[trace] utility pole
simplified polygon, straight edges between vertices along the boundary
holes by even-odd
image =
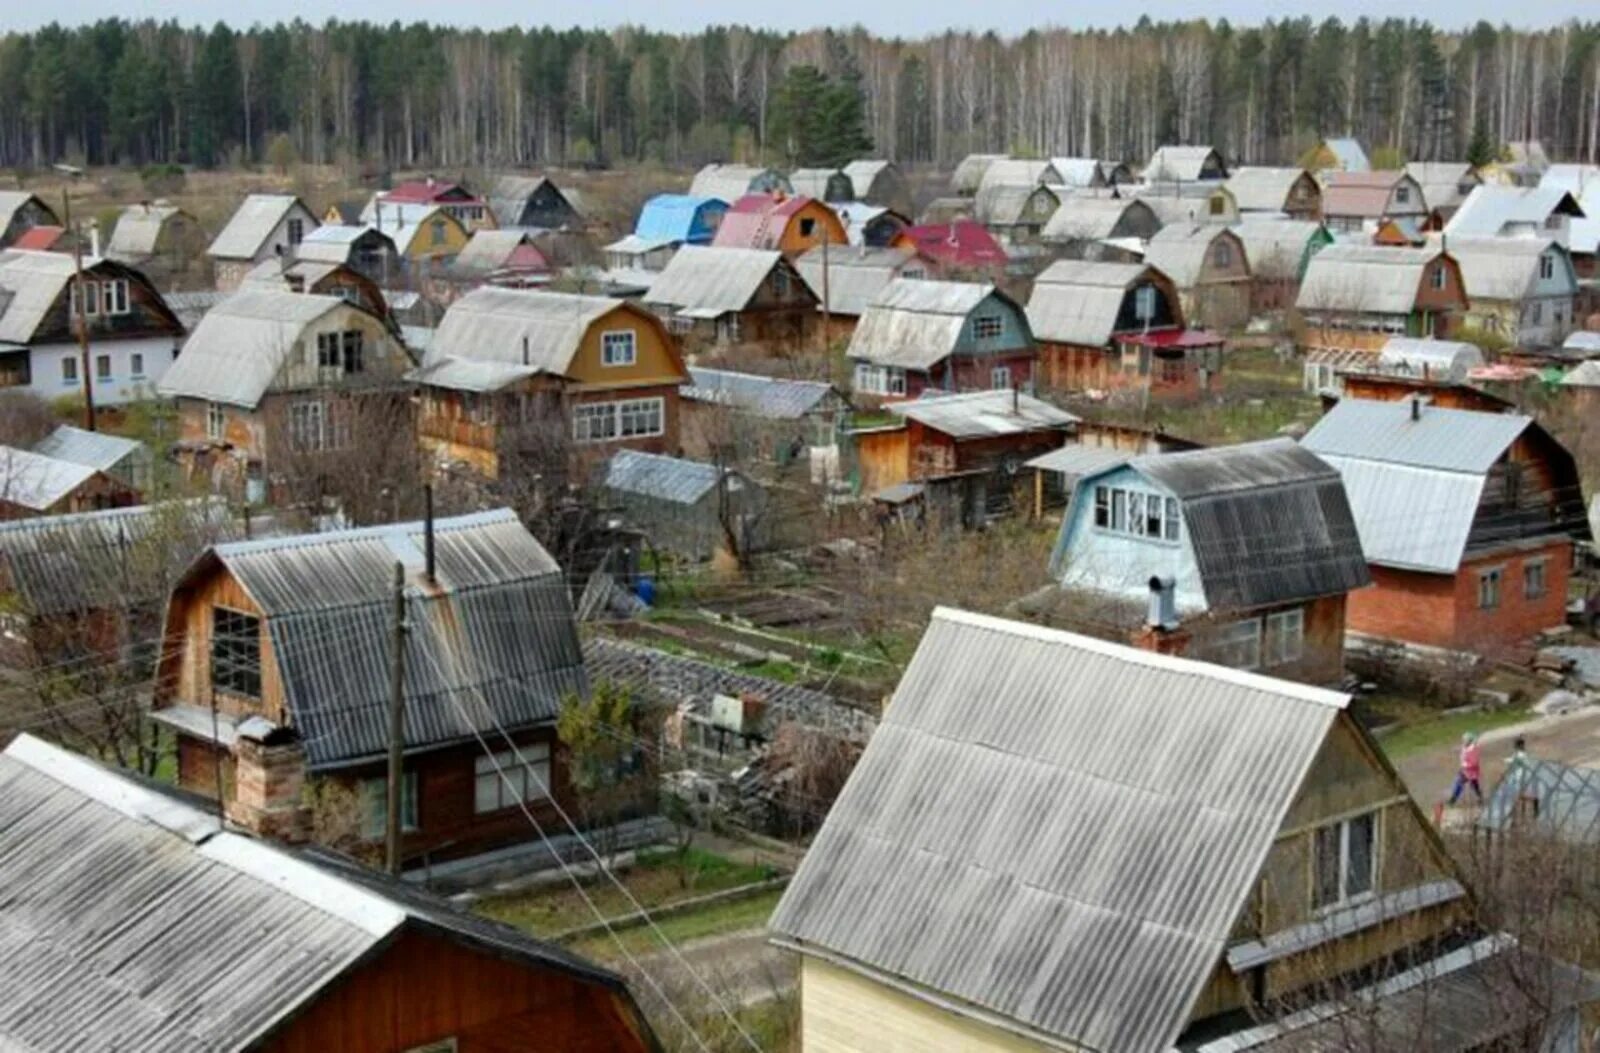
[[[96,431],[96,414],[93,391],[93,381],[86,309],[89,292],[83,280],[81,240],[72,226],[70,190],[63,189],[63,207],[65,229],[73,244],[74,270],[74,300],[77,335],[80,352],[80,371],[82,376],[85,404],[85,429],[91,432]]]
[[[401,873],[401,844],[403,793],[404,695],[404,652],[407,630],[405,615],[405,574],[403,564],[396,562],[394,579],[393,650],[391,665],[389,746],[387,777],[386,840],[386,862],[388,873],[398,877]]]
[[[821,342],[821,349],[825,356],[829,348],[829,331],[831,327],[830,304],[829,247],[829,226],[824,222],[822,229],[822,306],[823,320]]]

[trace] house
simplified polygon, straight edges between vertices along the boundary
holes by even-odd
[[[554,269],[551,261],[537,244],[534,235],[525,228],[481,230],[474,233],[450,263],[449,278],[467,285],[506,280],[518,286],[549,277]]]
[[[795,266],[806,283],[820,297],[819,309],[827,322],[829,339],[848,339],[859,319],[887,285],[898,278],[928,278],[929,263],[902,249],[846,246],[828,246],[813,249],[794,260]]]
[[[1240,213],[1266,213],[1301,220],[1320,221],[1322,214],[1322,188],[1307,169],[1292,167],[1241,167],[1234,170],[1224,185],[1233,198]]]
[[[1353,138],[1323,138],[1305,160],[1305,168],[1321,174],[1332,172],[1346,172],[1365,173],[1373,170],[1365,149],[1359,141]]]
[[[654,549],[701,562],[729,549],[728,537],[734,538],[735,554],[758,551],[767,545],[772,526],[767,517],[767,494],[751,477],[733,468],[658,454],[623,449],[608,459],[598,486],[607,507],[620,511],[626,525],[643,533]]]
[[[941,197],[934,199],[927,204],[920,216],[918,222],[923,225],[939,225],[950,224],[960,221],[972,221],[976,211],[974,197]]]
[[[297,196],[283,194],[250,194],[240,205],[206,251],[214,266],[216,288],[225,291],[236,290],[247,272],[266,259],[292,255],[307,233],[319,226],[318,219]]]
[[[0,807],[0,878],[12,892],[0,911],[8,976],[8,1043],[16,1048],[56,1053],[93,1048],[229,1051],[339,1049],[354,1053],[388,1053],[395,1050],[470,1050],[551,1042],[575,1053],[646,1053],[660,1048],[624,980],[608,970],[324,849],[280,845],[260,833],[263,823],[299,809],[299,774],[277,767],[289,750],[270,735],[252,738],[248,732],[236,741],[241,781],[240,827],[162,784],[109,767],[27,734],[0,753],[0,778],[8,788]],[[49,932],[49,954],[40,953],[40,932]]]
[[[1333,236],[1321,223],[1313,220],[1280,219],[1253,217],[1230,228],[1242,244],[1249,268],[1251,280],[1250,311],[1255,314],[1284,310],[1293,307],[1311,257],[1334,242]]]
[[[891,243],[892,247],[910,250],[930,262],[933,274],[946,279],[997,280],[1004,275],[1008,260],[1005,250],[983,226],[971,219],[940,224],[920,224],[906,228]]]
[[[393,330],[398,331],[398,325],[383,291],[373,279],[345,264],[301,259],[289,260],[265,260],[247,274],[239,289],[258,289],[296,292],[341,298],[378,317]]]
[[[292,261],[344,265],[364,276],[380,288],[399,281],[403,273],[404,262],[391,234],[372,226],[330,225],[321,226],[307,233],[295,251]]]
[[[1366,635],[1433,647],[1493,655],[1519,645],[1540,631],[1564,624],[1574,537],[1589,537],[1573,456],[1528,416],[1441,407],[1418,396],[1394,401],[1343,399],[1306,434],[1302,445],[1332,465],[1343,477],[1375,587],[1351,595],[1349,628]]]
[[[140,271],[108,259],[84,260],[80,295],[73,257],[64,254],[11,249],[0,251],[0,388],[22,388],[48,401],[67,396],[81,398],[88,386],[97,406],[120,406],[148,398],[173,360],[186,330],[152,282]],[[86,327],[93,376],[83,377],[84,353],[77,340],[80,322]]]
[[[1322,217],[1328,227],[1334,231],[1357,232],[1374,229],[1386,220],[1413,221],[1420,225],[1426,222],[1429,209],[1419,183],[1408,174],[1400,170],[1366,171],[1335,170],[1325,173],[1322,194]]]
[[[1130,240],[1142,242],[1155,235],[1163,223],[1146,200],[1141,198],[1114,198],[1069,194],[1060,198],[1060,203],[1042,229],[1040,238],[1067,258],[1080,259],[1096,259],[1105,250],[1107,242]]]
[[[777,251],[697,246],[686,246],[678,251],[646,292],[642,301],[664,318],[669,329],[677,336],[721,344],[749,343],[798,347],[810,340],[817,324],[819,299],[790,261]]]
[[[36,195],[25,191],[0,191],[0,250],[10,247],[31,228],[42,226],[60,226],[61,222],[52,208]]]
[[[795,190],[782,174],[771,168],[738,164],[710,163],[698,170],[691,182],[689,195],[702,198],[714,198],[731,203],[743,197],[756,194],[769,195],[779,193],[790,195]]]
[[[798,196],[805,196],[829,203],[854,201],[854,184],[850,177],[840,169],[824,168],[800,168],[791,172],[788,177],[793,193]]]
[[[1480,185],[1482,181],[1470,164],[1462,162],[1412,162],[1405,165],[1404,170],[1420,187],[1429,212],[1430,221],[1442,227],[1476,186]]]
[[[1177,224],[1164,227],[1148,240],[1144,255],[1146,264],[1164,273],[1178,289],[1186,318],[1206,327],[1227,330],[1241,327],[1251,316],[1252,287],[1250,267],[1242,240],[1229,228],[1213,224]]]
[[[633,233],[603,248],[608,268],[614,273],[638,275],[637,284],[648,289],[650,275],[660,272],[678,249],[685,244],[710,245],[728,209],[727,203],[719,199],[662,193],[645,202]]]
[[[979,153],[967,155],[959,162],[951,174],[950,191],[954,196],[970,198],[976,195],[981,185],[986,171],[993,163],[1007,159],[1006,154],[986,154]]]
[[[1007,183],[982,187],[975,200],[974,218],[998,238],[1002,244],[1023,245],[1037,240],[1062,200],[1055,191],[1046,186]]]
[[[811,477],[831,477],[837,473],[838,435],[849,412],[848,398],[831,383],[690,366],[688,382],[680,389],[681,438],[686,455],[702,460],[714,460],[721,451],[741,465],[764,460],[784,467],[805,454],[812,468]]]
[[[1158,428],[1110,423],[1103,421],[1079,421],[1074,434],[1065,445],[1030,459],[1025,466],[1033,470],[1033,514],[1035,519],[1043,519],[1049,509],[1062,510],[1069,502],[1078,481],[1087,475],[1125,464],[1135,456],[1200,448],[1198,444],[1165,433]]]
[[[523,803],[547,826],[560,824],[555,807],[572,808],[567,762],[553,725],[563,699],[589,690],[562,570],[508,508],[451,518],[214,545],[185,570],[172,589],[150,718],[177,736],[179,786],[215,797],[220,768],[226,809],[242,809],[249,785],[237,777],[241,739],[263,725],[289,749],[284,760],[358,795],[367,811],[361,835],[376,842],[383,837],[382,790],[389,744],[390,642],[398,562],[404,569],[406,640],[403,854],[408,865],[473,854],[528,840],[532,834]],[[496,778],[496,766],[510,769],[516,789]],[[329,639],[356,641],[351,646],[329,648]]]
[[[1228,170],[1220,153],[1209,146],[1175,145],[1163,145],[1153,153],[1142,173],[1142,180],[1147,184],[1167,183],[1220,182],[1228,178]]]
[[[401,183],[392,188],[375,194],[360,215],[361,223],[370,224],[375,222],[383,205],[394,205],[439,207],[459,222],[469,234],[481,229],[493,229],[497,223],[488,203],[460,184],[429,178]]]
[[[1038,353],[1027,317],[1020,305],[991,284],[899,278],[887,285],[859,319],[845,355],[854,365],[854,392],[881,398],[916,398],[925,391],[982,391],[1032,387]]]
[[[857,159],[845,165],[842,172],[851,179],[853,199],[857,202],[884,207],[904,216],[909,216],[913,209],[913,200],[909,184],[903,172],[895,162],[887,160]]]
[[[1049,160],[1007,157],[995,160],[985,167],[975,195],[980,197],[987,191],[1004,186],[1029,188],[1043,186],[1051,182],[1061,182],[1053,174]]]
[[[1600,305],[1600,289],[1586,282],[1600,274],[1600,228],[1600,166],[1585,164],[1551,165],[1539,182],[1541,187],[1558,187],[1568,191],[1584,213],[1583,217],[1568,218],[1568,247],[1578,274],[1590,287],[1587,309],[1591,310]]]
[[[1058,261],[1038,275],[1027,308],[1028,322],[1039,344],[1038,382],[1044,387],[1067,392],[1108,389],[1126,384],[1142,386],[1174,370],[1185,372],[1192,348],[1184,347],[1185,319],[1179,291],[1168,276],[1147,265],[1083,261]],[[1150,343],[1152,337],[1177,342],[1166,348]]]
[[[778,250],[791,259],[820,244],[845,245],[849,239],[836,213],[819,199],[802,196],[788,196],[779,191],[775,194],[750,194],[734,201],[724,216],[711,243],[714,247],[765,250]]]
[[[1440,247],[1398,248],[1341,243],[1324,248],[1312,256],[1296,299],[1296,308],[1305,322],[1307,347],[1363,350],[1375,353],[1390,335],[1450,338],[1469,305],[1458,262]]]
[[[461,464],[490,479],[509,478],[509,471],[526,461],[530,472],[553,472],[552,463],[579,471],[622,446],[659,452],[677,449],[679,386],[688,379],[676,341],[656,316],[634,304],[606,297],[482,287],[454,300],[431,340],[422,363],[409,377],[423,392],[418,430],[424,452],[439,466]]]
[[[238,493],[253,503],[268,499],[297,462],[359,448],[361,439],[393,416],[408,414],[409,396],[402,379],[412,360],[385,320],[340,297],[251,286],[235,293],[206,313],[156,390],[178,404],[178,461],[191,476],[210,477],[214,487]]]
[[[1305,366],[1305,387],[1308,392],[1327,396],[1350,395],[1363,398],[1378,397],[1371,393],[1380,386],[1402,392],[1425,390],[1436,403],[1440,401],[1438,387],[1444,385],[1466,385],[1472,372],[1485,364],[1483,353],[1476,345],[1460,341],[1390,336],[1376,356],[1366,352],[1346,352],[1342,358],[1336,354],[1308,355]]]
[[[1461,237],[1527,237],[1554,240],[1565,248],[1568,244],[1572,220],[1584,218],[1584,210],[1570,193],[1560,186],[1508,186],[1487,183],[1473,188],[1444,227],[1444,234],[1451,240]]]
[[[1211,182],[1169,183],[1139,185],[1133,188],[1133,192],[1153,210],[1163,225],[1204,223],[1231,224],[1239,221],[1241,213],[1236,201],[1225,183]]]
[[[899,420],[894,424],[861,429],[852,433],[854,474],[859,492],[878,496],[899,488],[910,498],[926,500],[925,509],[938,504],[937,492],[946,484],[955,484],[962,496],[956,506],[943,510],[968,526],[980,525],[989,513],[1011,509],[1014,488],[1024,482],[1022,467],[1030,458],[1059,447],[1074,434],[1080,419],[1048,403],[1014,389],[927,396],[888,404],[887,408]]]
[[[0,521],[57,515],[138,504],[141,495],[126,483],[106,473],[85,465],[10,446],[0,445]]]
[[[119,214],[104,254],[114,261],[167,274],[184,271],[203,255],[209,239],[198,220],[185,209],[159,201],[127,206]]]
[[[1372,1036],[1372,1006],[1448,1019],[1464,1049],[1507,1036],[1575,1028],[1576,1005],[1593,997],[1592,983],[1578,970],[1562,966],[1559,984],[1534,991],[1515,984],[1523,952],[1472,927],[1473,904],[1448,851],[1342,693],[949,608],[934,614],[881,722],[767,925],[774,942],[799,956],[802,1028],[809,1044],[832,1051],[951,1050],[1279,1051],[1348,1048],[1340,1035]],[[1256,1006],[1305,1005],[1307,1011],[1257,1025]],[[1359,985],[1353,998],[1329,995],[1336,977]],[[1409,1032],[1399,1031],[1383,1049],[1406,1049]]]
[[[583,218],[569,197],[547,177],[506,175],[498,178],[489,197],[489,206],[496,226],[559,230],[582,227]]]
[[[1347,596],[1371,582],[1339,474],[1325,462],[1286,438],[1252,443],[1140,456],[1079,478],[1052,556],[1050,572],[1071,600],[1073,613],[1093,611],[1095,620],[1115,622],[1119,609],[1135,622],[1147,606],[1155,578],[1168,583],[1172,609],[1163,624],[1174,622],[1188,635],[1187,653],[1238,669],[1260,670],[1309,683],[1336,683],[1342,675]],[[1273,524],[1266,531],[1250,524]]]
[[[1465,316],[1466,323],[1483,334],[1502,339],[1517,349],[1557,348],[1576,322],[1574,302],[1579,284],[1568,251],[1557,241],[1530,237],[1449,237],[1447,243],[1451,254],[1458,262],[1469,302]]]
[[[1050,185],[1058,185],[1078,189],[1092,189],[1104,187],[1114,187],[1133,182],[1133,176],[1128,166],[1122,163],[1090,158],[1056,156],[1049,159],[1049,169],[1045,176]]]
[[[892,244],[895,238],[911,225],[907,216],[883,206],[857,202],[835,204],[834,209],[845,229],[848,243],[853,246],[886,247]]]
[[[150,489],[153,464],[151,449],[139,440],[97,431],[93,432],[63,423],[33,446],[33,452],[51,458],[84,466],[104,474],[141,493]]]
[[[471,235],[466,226],[444,207],[430,204],[405,204],[379,202],[372,227],[391,239],[404,267],[428,274],[454,257],[463,249]]]

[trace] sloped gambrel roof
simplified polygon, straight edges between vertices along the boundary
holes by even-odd
[[[928,370],[956,351],[971,312],[992,297],[1013,308],[1015,317],[1026,326],[1026,317],[1017,304],[991,284],[899,278],[888,284],[859,320],[846,353],[849,358],[905,369]]]
[[[693,317],[710,318],[747,309],[762,285],[776,268],[791,268],[796,282],[806,283],[777,250],[699,246],[684,246],[672,257],[643,298],[646,304],[670,308]]]
[[[1341,243],[1328,246],[1313,256],[1298,295],[1297,306],[1303,312],[1327,311],[1403,315],[1413,311],[1429,265],[1442,255],[1453,266],[1455,262],[1437,247],[1408,248]]]
[[[257,255],[266,240],[283,220],[297,207],[310,218],[308,227],[318,226],[315,217],[299,198],[293,195],[273,194],[250,194],[239,206],[213,241],[207,251],[210,256],[222,259],[250,259]]]

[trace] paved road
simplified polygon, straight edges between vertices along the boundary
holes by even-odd
[[[1511,754],[1513,741],[1519,735],[1525,736],[1530,756],[1576,766],[1600,767],[1600,708],[1591,707],[1568,715],[1535,719],[1526,723],[1493,730],[1482,735],[1484,789],[1486,794],[1499,779]],[[1451,746],[1411,755],[1397,765],[1413,795],[1426,812],[1448,797],[1457,769],[1456,747]]]

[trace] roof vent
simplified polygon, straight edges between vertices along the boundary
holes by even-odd
[[[1420,420],[1421,404],[1422,399],[1414,394],[1410,400],[1411,404],[1411,420],[1415,422]]]

